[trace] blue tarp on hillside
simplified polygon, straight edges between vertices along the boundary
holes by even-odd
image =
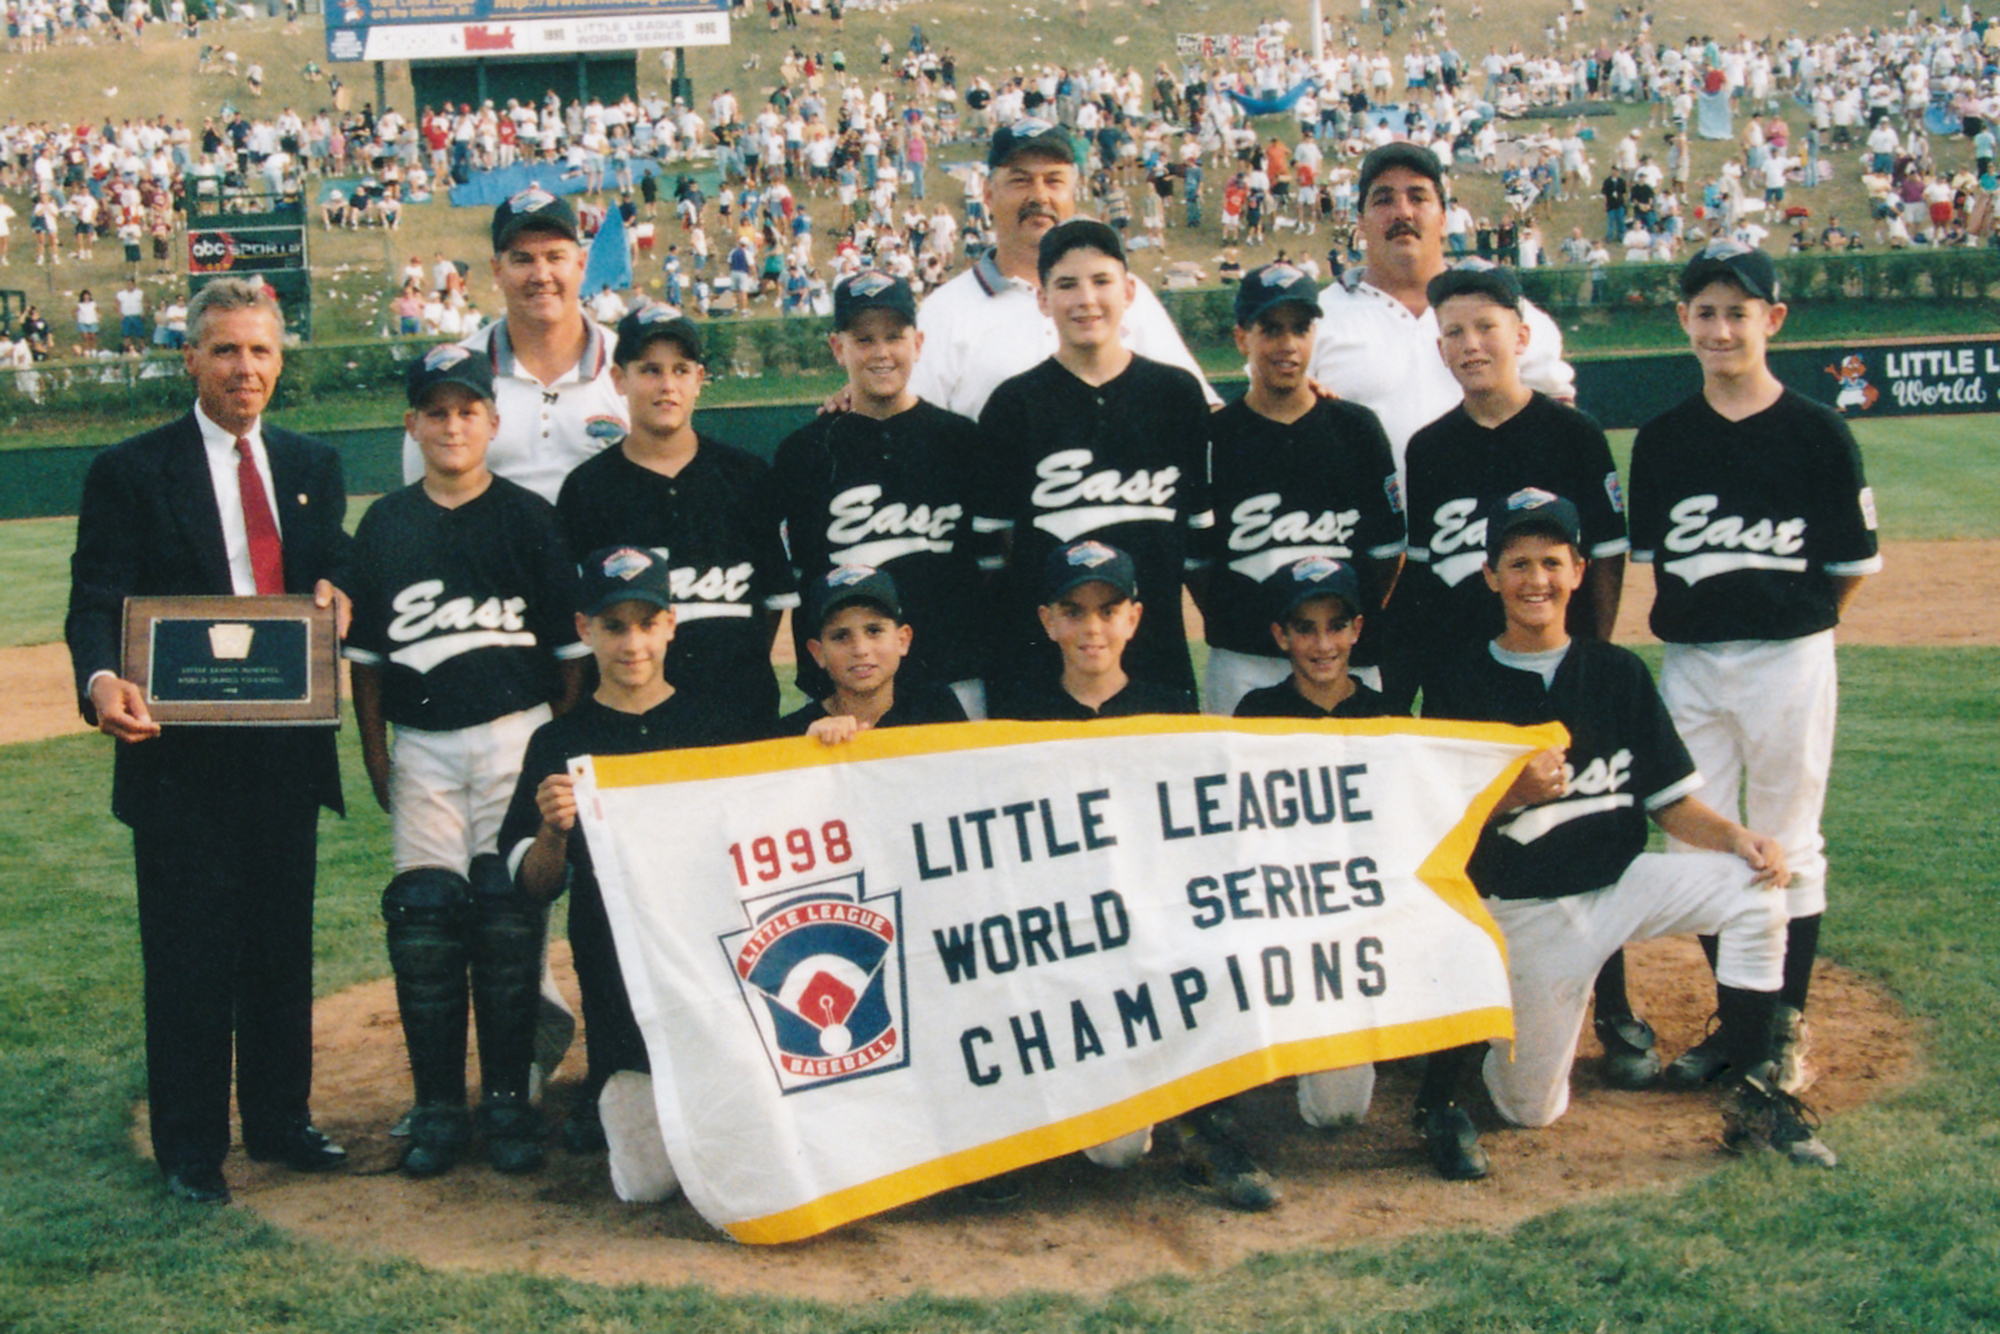
[[[580,171],[572,173],[563,163],[519,163],[511,167],[475,174],[467,184],[452,186],[449,200],[454,207],[492,208],[533,184],[555,195],[581,194],[586,189],[586,178]],[[633,158],[632,165],[634,183],[641,177],[660,173],[660,165],[656,160]],[[608,163],[603,180],[607,189],[615,189],[615,178]]]
[[[1271,115],[1289,111],[1308,88],[1317,88],[1317,80],[1309,78],[1297,84],[1276,98],[1261,98],[1251,97],[1234,90],[1229,91],[1231,96],[1250,116]]]

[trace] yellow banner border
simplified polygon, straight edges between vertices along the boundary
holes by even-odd
[[[1111,1140],[1139,1125],[1163,1123],[1185,1112],[1284,1077],[1407,1057],[1513,1034],[1511,1011],[1503,1006],[1355,1033],[1282,1044],[1236,1057],[1093,1112],[921,1163],[778,1213],[723,1225],[726,1232],[739,1243],[770,1244],[798,1241],[935,1194]]]

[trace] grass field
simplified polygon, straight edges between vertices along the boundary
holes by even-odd
[[[1647,1191],[1538,1219],[1508,1236],[1447,1235],[1328,1253],[1272,1254],[1208,1279],[1143,1279],[1102,1301],[1024,1293],[993,1304],[921,1297],[855,1310],[758,1299],[727,1300],[671,1287],[604,1289],[553,1278],[439,1276],[396,1258],[358,1259],[294,1241],[240,1212],[165,1207],[154,1174],[129,1148],[129,1103],[143,1086],[128,849],[103,810],[109,769],[97,738],[72,738],[0,750],[0,841],[8,867],[0,942],[0,1039],[11,1058],[0,1114],[17,1153],[0,1178],[0,1330],[39,1331],[524,1331],[1402,1331],[1977,1331],[2000,1322],[2000,1138],[1992,1093],[2000,1074],[1990,1017],[2000,1010],[2000,933],[1989,907],[2000,851],[1983,823],[1996,793],[1989,758],[2000,745],[1997,651],[1844,650],[1844,726],[1828,824],[1835,883],[1824,948],[1836,960],[1879,976],[1915,1014],[1928,1051],[1915,1087],[1828,1125],[1844,1165],[1827,1175],[1756,1162],[1730,1165],[1678,1192]],[[318,941],[320,987],[333,990],[383,972],[376,904],[386,832],[349,753],[350,820],[326,824]]]

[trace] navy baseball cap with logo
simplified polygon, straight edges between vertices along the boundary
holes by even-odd
[[[676,342],[693,361],[703,361],[703,342],[699,328],[676,307],[665,302],[647,301],[621,318],[616,328],[616,343],[613,356],[614,363],[622,368],[637,359],[651,343],[664,339]]]
[[[833,328],[844,331],[863,313],[872,310],[886,310],[902,316],[909,324],[916,320],[916,304],[913,292],[908,282],[879,270],[870,269],[856,273],[840,281],[833,292]]]
[[[1537,532],[1557,537],[1581,553],[1582,543],[1579,513],[1573,503],[1544,489],[1528,487],[1494,500],[1487,509],[1487,564],[1496,568],[1509,537],[1522,532]]]
[[[1264,587],[1269,597],[1273,623],[1283,623],[1304,603],[1318,597],[1336,597],[1344,603],[1350,617],[1361,615],[1362,608],[1359,578],[1353,566],[1327,556],[1309,556],[1280,568],[1265,580]]]
[[[580,567],[579,611],[586,616],[595,616],[623,601],[641,601],[666,609],[674,607],[666,552],[657,548],[650,549],[633,546],[601,548],[587,556]]]
[[[434,347],[410,363],[406,376],[406,395],[411,408],[419,408],[434,388],[446,384],[458,385],[482,399],[493,401],[495,394],[491,364],[488,355],[454,344],[445,344]]]
[[[496,210],[491,225],[492,248],[497,253],[502,252],[521,233],[532,230],[549,231],[581,245],[581,234],[576,213],[566,201],[538,185],[530,185],[506,199]]]
[[[1076,148],[1067,131],[1059,125],[1043,119],[1030,117],[1018,120],[995,131],[990,144],[987,162],[988,169],[997,169],[1016,155],[1028,151],[1036,151],[1075,164]]]
[[[1094,539],[1084,539],[1069,543],[1052,552],[1045,563],[1043,605],[1053,604],[1082,585],[1092,582],[1103,582],[1110,586],[1124,599],[1137,599],[1136,571],[1132,558],[1123,550]]]
[[[1426,298],[1433,309],[1454,296],[1479,295],[1518,314],[1521,310],[1523,294],[1519,279],[1511,268],[1476,259],[1468,259],[1432,278],[1426,287]]]
[[[1320,313],[1317,284],[1301,269],[1287,262],[1276,262],[1261,266],[1244,275],[1234,296],[1234,319],[1238,328],[1251,328],[1265,313],[1282,305],[1291,304],[1307,308],[1315,319]]]
[[[1443,169],[1438,157],[1427,148],[1404,141],[1397,141],[1378,147],[1367,154],[1359,170],[1357,185],[1357,196],[1365,207],[1369,190],[1377,177],[1389,168],[1402,167],[1428,179],[1443,192]]]
[[[808,614],[813,628],[822,629],[831,617],[841,610],[858,603],[875,607],[899,623],[903,621],[903,610],[895,583],[888,573],[868,566],[845,565],[835,567],[813,583],[807,591]]]
[[[1781,299],[1779,278],[1772,258],[1762,250],[1734,240],[1723,239],[1712,242],[1690,260],[1680,275],[1679,287],[1683,298],[1691,298],[1713,282],[1720,280],[1734,285],[1751,297],[1775,304]]]

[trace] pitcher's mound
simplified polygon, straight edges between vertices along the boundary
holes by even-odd
[[[1573,1081],[1573,1107],[1557,1126],[1536,1132],[1503,1128],[1477,1095],[1473,1103],[1494,1168],[1484,1183],[1448,1183],[1431,1174],[1409,1122],[1414,1072],[1386,1067],[1367,1123],[1340,1132],[1315,1132],[1299,1122],[1289,1081],[1245,1095],[1243,1120],[1255,1155],[1280,1183],[1284,1202],[1269,1215],[1236,1215],[1179,1183],[1173,1132],[1162,1126],[1152,1157],[1131,1173],[1105,1172],[1074,1156],[1029,1169],[1019,1203],[987,1210],[953,1194],[929,1199],[802,1243],[773,1247],[738,1246],[710,1228],[684,1202],[632,1207],[614,1198],[602,1156],[574,1157],[552,1144],[547,1167],[532,1176],[501,1177],[475,1158],[439,1180],[409,1182],[394,1171],[400,1144],[387,1131],[409,1104],[409,1079],[391,983],[386,979],[322,1000],[316,1012],[316,1114],[320,1125],[351,1150],[353,1166],[331,1177],[304,1177],[233,1155],[226,1169],[238,1201],[276,1225],[325,1243],[451,1269],[553,1273],[605,1284],[644,1282],[855,1303],[918,1291],[985,1298],[1033,1288],[1097,1294],[1153,1273],[1198,1274],[1223,1269],[1255,1253],[1324,1248],[1442,1228],[1503,1229],[1541,1212],[1604,1194],[1669,1187],[1723,1163],[1714,1093],[1615,1092],[1598,1083],[1595,1041],[1586,1035]],[[1817,1082],[1806,1099],[1829,1118],[1908,1079],[1914,1070],[1910,1023],[1878,988],[1824,963],[1815,978],[1811,1017]],[[1635,1007],[1656,1026],[1668,1059],[1699,1038],[1713,1003],[1712,980],[1693,940],[1653,941],[1628,952]],[[574,1052],[547,1100],[550,1122],[558,1120],[582,1071]],[[566,944],[556,945],[557,976],[575,1000]],[[1837,1118],[1823,1136],[1839,1150]]]

